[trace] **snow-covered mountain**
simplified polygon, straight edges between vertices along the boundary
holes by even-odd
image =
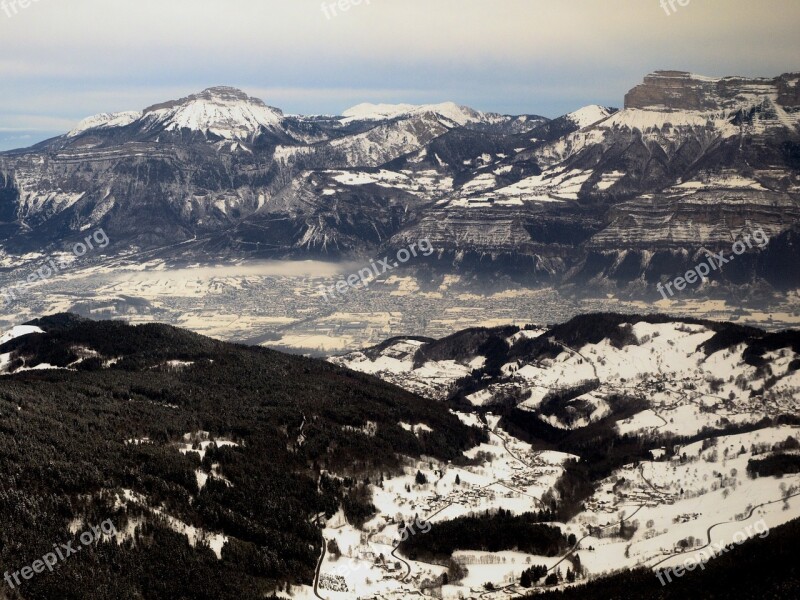
[[[121,248],[161,246],[165,237],[183,245],[180,253],[208,258],[209,247],[222,255],[286,257],[374,255],[427,237],[440,250],[429,265],[438,270],[506,275],[532,283],[554,283],[636,294],[652,292],[654,282],[694,266],[700,254],[728,249],[731,242],[760,228],[771,238],[768,248],[746,253],[701,292],[745,282],[783,289],[800,285],[800,273],[774,268],[774,257],[799,257],[796,227],[800,216],[800,121],[799,74],[787,74],[773,79],[707,78],[680,72],[656,72],[629,93],[623,111],[592,105],[552,120],[534,115],[502,116],[451,104],[359,104],[339,116],[288,116],[237,89],[218,87],[136,112],[96,115],[66,134],[30,149],[0,154],[0,242],[10,254],[56,246],[81,230],[103,226]]]
[[[589,105],[566,115],[566,118],[572,121],[581,129],[587,127],[605,119],[617,111],[613,109],[596,105]]]
[[[464,106],[451,102],[446,102],[437,104],[418,105],[406,104],[382,104],[362,103],[344,111],[342,115],[344,124],[356,121],[378,121],[394,119],[398,117],[427,114],[434,114],[462,126],[473,123],[494,122],[500,122],[505,120],[498,115],[488,115]]]
[[[599,107],[587,107],[561,118],[574,126],[560,129],[556,120],[518,138],[513,152],[485,156],[472,172],[456,179],[456,189],[415,225],[402,232],[398,244],[425,236],[461,264],[480,264],[490,257],[494,264],[507,263],[539,280],[568,282],[596,287],[642,289],[660,279],[665,270],[686,271],[707,251],[729,250],[731,243],[749,233],[748,228],[760,227],[784,248],[794,248],[792,229],[800,218],[800,165],[794,157],[800,144],[800,99],[796,93],[799,74],[756,80],[737,78],[710,80],[687,74],[668,73],[650,76],[627,97],[625,109],[612,113]],[[766,274],[764,262],[780,255],[769,253],[731,267],[737,280],[753,280],[756,273]],[[798,276],[782,273],[780,278],[767,277],[772,285],[791,287],[800,284]],[[695,100],[675,101],[686,96]]]
[[[278,130],[284,118],[281,110],[267,106],[263,101],[249,96],[240,90],[229,87],[214,87],[181,99],[152,106],[140,112],[132,111],[111,114],[103,113],[84,119],[66,137],[73,138],[81,134],[131,126],[147,131],[178,132],[182,130],[211,134],[220,138],[245,140],[265,130]]]
[[[263,101],[250,97],[238,89],[227,87],[215,87],[173,102],[153,106],[145,110],[142,118],[147,128],[169,131],[187,130],[205,132],[227,139],[246,139],[255,135],[263,129],[276,130],[283,121],[283,113],[278,109],[267,106]]]
[[[67,134],[68,137],[74,137],[88,131],[100,129],[110,129],[120,127],[124,127],[140,119],[143,113],[136,111],[127,111],[115,113],[103,113],[88,117],[77,124],[78,125]]]
[[[132,126],[143,131],[172,132],[188,131],[211,135],[221,138],[246,140],[266,130],[279,131],[284,118],[282,111],[266,105],[263,101],[249,96],[240,90],[228,87],[214,87],[178,100],[152,106],[140,112],[132,111],[109,114],[104,113],[87,118],[66,135],[71,138],[86,133],[98,133],[98,131]]]
[[[113,514],[119,543],[99,553],[81,573],[122,589],[114,569],[119,552],[136,547],[134,575],[171,554],[176,568],[163,570],[163,585],[186,590],[173,574],[205,569],[207,573],[249,578],[259,584],[249,599],[277,589],[285,597],[382,598],[438,597],[492,600],[518,598],[587,583],[603,586],[606,577],[639,568],[657,591],[658,569],[681,565],[690,557],[704,557],[704,568],[748,569],[753,555],[734,561],[724,548],[757,536],[786,547],[787,567],[795,561],[785,526],[800,516],[800,420],[800,331],[768,332],[730,324],[659,316],[585,315],[556,326],[475,328],[441,339],[397,338],[332,362],[395,382],[426,397],[321,361],[211,339],[166,325],[98,321],[60,313],[9,330],[0,340],[3,427],[17,434],[7,442],[28,449],[4,454],[8,472],[30,474],[6,481],[7,492],[33,507],[42,494],[68,508],[49,526],[47,539],[62,539],[101,510]],[[295,548],[293,561],[276,561],[269,571],[249,573],[249,560],[229,561],[236,551],[255,560],[285,552]],[[32,523],[10,520],[24,551],[35,553],[39,536],[25,536]],[[153,586],[153,576],[127,577],[122,597],[136,596]],[[83,577],[48,580],[79,598]],[[47,468],[53,448],[59,448],[65,469]],[[191,581],[190,597],[203,597],[202,583]],[[526,581],[521,574],[533,566],[542,574]]]
[[[635,409],[617,423],[621,433],[642,433],[654,430],[673,435],[695,435],[705,429],[731,424],[756,423],[766,417],[774,418],[793,412],[800,389],[800,334],[796,332],[768,334],[752,328],[693,320],[675,320],[661,316],[587,315],[553,328],[532,326],[524,329],[513,327],[466,330],[441,340],[394,338],[376,347],[330,359],[336,364],[374,375],[437,401],[456,400],[475,410],[513,408],[526,412],[557,429],[578,429],[613,415],[613,398],[622,395],[637,400]]]
[[[558,524],[575,535],[583,576],[591,579],[632,568],[655,569],[678,565],[710,544],[730,545],[738,531],[758,522],[761,534],[799,516],[800,477],[795,466],[769,472],[767,465],[796,464],[798,447],[797,402],[800,397],[800,331],[773,333],[730,324],[669,318],[664,316],[584,315],[562,325],[469,329],[443,339],[394,338],[372,348],[329,360],[339,365],[370,374],[447,405],[465,422],[483,423],[491,436],[483,468],[448,466],[435,489],[442,501],[434,506],[448,516],[491,506],[492,500],[475,492],[492,481],[483,478],[491,468],[508,493],[502,507],[514,512],[535,509],[537,499],[573,506]],[[479,597],[494,598],[521,593],[512,561],[543,564],[553,573],[563,561],[498,553],[476,553],[463,550],[456,553],[470,573],[465,586],[491,581],[503,591],[481,593]],[[392,479],[381,483],[380,506],[393,507],[386,497],[403,497],[402,487]],[[423,491],[414,487],[411,501],[417,505],[429,502]],[[514,473],[506,471],[507,452],[518,458]],[[551,487],[546,475],[559,468],[561,481]],[[472,485],[460,495],[456,479]],[[580,458],[570,470],[568,458]]]

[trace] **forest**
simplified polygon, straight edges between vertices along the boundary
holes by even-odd
[[[555,556],[565,551],[567,547],[567,539],[557,527],[541,524],[552,519],[552,514],[547,511],[517,515],[512,515],[510,511],[501,509],[495,513],[486,513],[481,515],[460,517],[452,520],[433,524],[430,531],[424,535],[410,536],[400,546],[401,551],[412,560],[448,560],[456,550],[476,550],[490,552],[513,550],[544,556]]]
[[[118,532],[128,532],[120,545],[107,539],[60,564],[54,573],[42,573],[7,594],[11,599],[173,598],[261,598],[292,583],[310,583],[323,541],[315,520],[317,515],[333,515],[343,504],[356,521],[369,513],[369,501],[362,493],[364,479],[394,472],[401,467],[398,453],[411,457],[429,456],[457,462],[463,451],[485,440],[485,432],[464,425],[441,405],[432,403],[378,380],[318,361],[258,348],[228,344],[164,325],[129,326],[116,321],[93,322],[65,314],[31,322],[46,331],[15,339],[0,348],[15,363],[30,366],[45,363],[70,369],[26,371],[0,378],[0,552],[3,570],[16,570],[45,554],[53,545],[73,538],[68,525],[76,521],[91,525],[111,518]],[[154,509],[184,524],[228,537],[219,559],[203,541],[194,546]],[[188,435],[197,448],[201,440],[229,440],[229,445],[210,444],[202,461],[199,453],[178,451]],[[424,423],[433,430],[418,437],[399,427],[401,421]],[[347,476],[344,480],[322,477],[328,471]],[[127,495],[146,499],[145,503],[124,501]],[[197,472],[209,476],[201,489]]]

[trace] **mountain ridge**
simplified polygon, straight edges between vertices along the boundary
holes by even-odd
[[[779,245],[800,253],[791,242],[800,217],[800,121],[798,73],[770,79],[706,78],[680,72],[655,72],[629,93],[623,111],[592,105],[555,119],[482,113],[453,104],[361,106],[364,118],[287,116],[235,88],[219,87],[151,107],[144,112],[100,116],[67,134],[22,152],[0,153],[0,243],[9,255],[57,245],[83,229],[104,227],[119,248],[150,248],[165,237],[183,243],[182,252],[212,260],[231,255],[243,258],[356,258],[391,250],[426,237],[440,250],[428,264],[437,271],[475,274],[489,271],[534,285],[588,286],[602,292],[619,290],[640,296],[664,276],[690,268],[699,251],[720,252],[732,241],[760,227],[771,238],[772,250],[749,252],[705,289],[722,294],[742,278],[753,290],[764,284],[778,290],[795,284],[797,276],[784,283],[765,263]],[[672,99],[703,110],[669,108]]]

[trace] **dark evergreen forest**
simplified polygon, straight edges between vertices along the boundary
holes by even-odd
[[[6,597],[33,600],[112,598],[189,599],[261,598],[289,583],[311,583],[322,543],[315,516],[335,513],[342,504],[355,519],[371,513],[370,498],[363,495],[363,482],[400,469],[400,455],[458,461],[462,451],[484,440],[484,432],[466,427],[442,405],[424,400],[378,380],[314,360],[257,348],[223,343],[165,325],[129,326],[119,322],[93,322],[65,314],[33,321],[47,333],[19,337],[0,348],[18,366],[32,367],[44,363],[71,369],[22,372],[0,378],[0,563],[3,571],[17,571],[52,550],[53,544],[75,539],[67,527],[76,518],[88,526],[110,518],[121,533],[133,522],[136,530],[121,545],[106,539],[59,564],[54,572],[39,574],[16,590],[4,589]],[[151,509],[155,507],[186,524],[228,536],[220,561],[202,542],[194,548]],[[237,446],[210,447],[202,463],[197,453],[178,451],[186,433],[207,431],[210,439],[232,440]],[[418,437],[398,426],[401,421],[425,423],[434,431]],[[122,501],[124,489],[147,498],[148,507]],[[195,471],[212,472],[212,464],[220,477],[210,477],[200,490]],[[347,476],[344,480],[327,477],[326,470]],[[180,369],[167,361],[193,363]]]

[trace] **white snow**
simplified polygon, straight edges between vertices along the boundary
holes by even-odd
[[[362,352],[355,352],[342,357],[330,358],[331,362],[365,373],[377,375],[410,391],[431,397],[440,397],[446,394],[453,382],[469,374],[477,363],[467,364],[459,364],[452,360],[440,361],[428,361],[415,369],[414,364],[414,356],[423,343],[415,340],[399,340],[372,359]]]
[[[107,129],[127,126],[136,121],[142,117],[142,113],[138,111],[127,111],[115,113],[102,113],[88,117],[78,123],[79,124],[66,135],[69,137],[75,137],[80,134],[93,129]]]
[[[613,113],[609,108],[596,105],[589,105],[570,113],[566,116],[580,128],[587,127],[605,119]]]
[[[207,544],[220,561],[222,557],[222,550],[229,538],[225,534],[211,532],[189,525],[165,512],[162,508],[152,506],[147,497],[130,489],[122,489],[122,497],[118,496],[115,503],[117,507],[124,507],[131,503],[136,504],[163,518],[169,528],[178,533],[186,536],[190,545],[194,547],[200,542]],[[129,519],[128,530],[132,532]],[[139,523],[138,519],[133,526]],[[123,535],[123,541],[127,536]],[[120,540],[118,535],[118,544]]]
[[[21,325],[19,326],[15,326],[11,329],[5,332],[0,338],[0,346],[16,338],[35,333],[45,333],[42,329],[36,326]]]
[[[240,445],[233,441],[220,438],[212,440],[208,438],[210,433],[203,431],[188,433],[184,435],[184,442],[176,445],[178,449],[183,455],[192,452],[197,453],[202,461],[205,457],[206,451],[213,443],[218,449],[226,446],[237,447]],[[197,449],[193,448],[196,443],[200,447]]]
[[[597,183],[597,188],[602,191],[606,190],[613,186],[618,180],[625,176],[625,173],[618,171],[614,171],[610,173],[603,173],[601,176],[601,181]]]
[[[346,185],[357,186],[370,184],[387,185],[395,185],[408,182],[409,178],[402,174],[382,169],[376,172],[356,171],[351,171],[331,172],[336,173],[332,178],[338,183]]]
[[[770,367],[761,375],[744,360],[744,343],[708,355],[699,347],[716,333],[705,326],[675,322],[657,324],[634,322],[621,325],[627,342],[619,348],[605,340],[575,349],[565,347],[557,357],[518,360],[503,366],[503,382],[467,397],[475,404],[484,405],[511,385],[531,395],[521,408],[535,409],[548,392],[595,381],[600,387],[576,398],[587,411],[569,427],[582,427],[609,414],[616,396],[640,397],[648,407],[618,423],[619,433],[694,435],[704,428],[718,429],[717,437],[677,448],[673,457],[673,446],[651,448],[650,459],[618,468],[585,503],[586,508],[571,521],[557,526],[583,539],[578,548],[582,563],[592,577],[633,567],[677,564],[709,542],[734,540],[733,536],[758,522],[774,527],[796,517],[799,499],[785,496],[800,493],[800,474],[774,478],[749,478],[747,462],[791,436],[800,440],[800,426],[774,426],[743,434],[725,435],[719,430],[723,425],[756,422],[765,417],[793,413],[800,388],[800,373],[788,367],[798,356],[789,346],[765,354]],[[361,594],[396,599],[415,596],[421,581],[439,574],[436,566],[407,560],[412,575],[374,567],[370,557],[390,552],[398,540],[397,523],[419,517],[434,523],[501,507],[515,513],[537,509],[542,496],[557,480],[568,455],[537,451],[503,431],[495,414],[478,415],[452,412],[465,424],[488,430],[490,441],[467,451],[465,456],[479,463],[461,467],[426,459],[406,464],[404,472],[373,487],[373,502],[379,513],[360,531],[330,522],[324,536],[336,536],[363,569],[344,578]],[[444,598],[483,597],[491,600],[517,596],[510,588],[489,594],[482,587],[489,580],[498,588],[515,582],[528,563],[552,566],[559,560],[510,552],[489,553],[459,551],[456,555],[471,572],[463,582],[443,588]],[[420,342],[402,341],[385,349],[374,360],[356,352],[341,364],[360,365],[401,386],[414,377],[429,397],[437,397],[437,386],[421,377],[412,360]],[[635,527],[630,540],[618,536],[620,517]],[[543,334],[543,330],[521,331],[508,339],[509,343]],[[479,364],[485,357],[462,357],[463,363]],[[414,478],[418,470],[426,476],[428,482],[419,486]],[[550,416],[552,426],[563,428],[567,425]],[[765,392],[765,377],[777,378]],[[403,421],[402,428],[413,432],[415,425]],[[693,539],[685,553],[678,544]]]
[[[530,176],[515,183],[492,191],[488,194],[486,190],[494,186],[494,176],[490,174],[484,174],[477,177],[463,186],[462,192],[468,194],[475,191],[484,191],[482,196],[469,198],[459,197],[451,201],[450,205],[468,208],[483,207],[489,207],[488,199],[492,197],[498,205],[510,205],[514,200],[517,205],[527,202],[542,202],[546,203],[576,200],[583,185],[592,175],[592,171],[572,170],[566,171],[561,168],[556,168],[545,171],[540,175]]]
[[[430,427],[423,423],[415,424],[414,425],[404,422],[400,422],[400,426],[405,430],[415,434],[418,438],[422,432],[431,433],[434,431]]]
[[[398,116],[409,114],[421,107],[419,105],[407,104],[392,104],[384,103],[380,104],[366,103],[362,103],[345,110],[341,115],[348,120],[381,120],[394,118]]]
[[[284,121],[282,111],[267,106],[260,100],[253,98],[234,88],[218,87],[205,90],[198,94],[179,100],[173,105],[148,111],[143,118],[151,128],[156,124],[164,127],[168,132],[186,129],[211,133],[227,139],[247,139],[263,128],[274,130]]]
[[[435,114],[462,126],[471,123],[484,121],[487,116],[468,107],[461,106],[453,102],[443,102],[445,103],[420,105],[406,104],[380,104],[364,103],[351,107],[342,113],[344,123],[360,120],[374,121],[394,119],[398,117],[411,116],[429,113]]]

